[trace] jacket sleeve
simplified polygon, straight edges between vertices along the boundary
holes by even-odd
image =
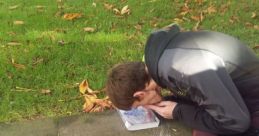
[[[250,124],[250,115],[246,106],[240,94],[227,71],[226,71],[223,60],[219,57],[213,54],[208,52],[202,53],[198,52],[194,57],[184,57],[182,61],[184,61],[183,65],[177,70],[175,71],[180,71],[180,75],[178,80],[189,86],[188,90],[191,100],[197,103],[197,105],[192,105],[183,103],[179,103],[173,111],[173,115],[174,119],[181,121],[192,128],[209,132],[219,134],[232,134],[241,133],[247,130]],[[172,75],[168,74],[168,80]],[[169,84],[173,82],[168,81]],[[177,77],[172,77],[177,79]]]

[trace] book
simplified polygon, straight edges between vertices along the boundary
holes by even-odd
[[[119,114],[123,121],[127,130],[132,131],[143,129],[145,129],[157,127],[159,126],[160,121],[157,117],[152,110],[144,108],[145,107],[140,106],[138,107],[127,111],[123,110],[120,110],[118,109]]]

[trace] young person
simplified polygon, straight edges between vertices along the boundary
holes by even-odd
[[[112,102],[117,108],[127,110],[142,105],[147,107],[153,110],[165,118],[177,120],[194,129],[193,134],[195,136],[237,135],[248,136],[259,136],[259,60],[256,56],[246,45],[235,38],[222,33],[209,31],[187,32],[180,32],[179,27],[174,25],[154,32],[148,38],[145,49],[145,63],[141,62],[131,62],[117,65],[109,72],[107,83],[107,92]],[[172,95],[163,99],[160,92],[161,88],[166,88],[172,92]]]

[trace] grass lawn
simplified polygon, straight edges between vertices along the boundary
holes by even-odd
[[[208,29],[223,32],[237,37],[244,41],[252,48],[259,44],[259,4],[258,0],[214,0],[196,0],[191,0],[188,3],[183,0],[111,0],[104,5],[105,0],[0,0],[0,114],[0,122],[33,119],[37,118],[78,114],[82,112],[83,99],[79,98],[78,84],[84,79],[87,79],[92,89],[99,90],[103,88],[105,83],[107,70],[117,63],[142,59],[143,52],[145,41],[148,35],[152,30],[166,26],[177,21],[184,30],[192,30],[200,19],[200,21],[198,29]],[[114,7],[120,10],[128,4],[131,14],[115,15]],[[63,15],[67,13],[78,13],[82,14],[80,18],[72,20],[64,20]],[[85,26],[95,28],[95,32],[88,32],[84,31]],[[43,89],[52,91],[50,94],[41,93]],[[102,94],[98,97],[102,97],[106,94]]]

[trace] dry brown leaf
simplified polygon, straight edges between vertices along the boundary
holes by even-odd
[[[191,20],[192,19],[195,21],[200,21],[200,16],[191,16]]]
[[[86,103],[84,105],[84,111],[87,112],[101,112],[105,110],[106,109],[113,109],[114,107],[111,102],[111,100],[110,102],[107,98],[99,99],[98,99],[94,97],[94,100],[93,98],[89,98],[89,96],[88,94],[86,98],[85,96],[86,100]]]
[[[105,9],[110,10],[114,7],[114,5],[106,3],[104,3],[104,5]]]
[[[14,21],[13,24],[16,25],[23,25],[24,23],[24,21],[16,20],[18,21]]]
[[[44,9],[45,7],[46,6],[38,5],[34,7],[38,8],[36,9]]]
[[[112,103],[107,99],[103,98],[105,99],[98,99],[96,100],[96,104],[104,108],[111,108],[112,107]]]
[[[102,112],[104,109],[102,107],[96,106],[93,108],[92,109],[90,112]]]
[[[140,24],[138,24],[134,26],[135,29],[139,31],[143,28],[142,27]]]
[[[98,99],[97,95],[94,93],[99,93],[102,91],[93,91],[93,90],[89,88],[89,84],[88,84],[87,80],[83,80],[79,86],[80,93],[83,94],[85,101],[84,105],[83,106],[83,111],[86,112],[100,112],[106,109],[110,109],[114,108],[114,107],[111,102],[108,98],[109,97],[106,97],[102,99]]]
[[[80,84],[79,86],[79,90],[81,94],[87,94],[94,95],[100,92],[98,91],[94,91],[90,88],[88,83],[87,80],[83,80]]]
[[[249,22],[247,22],[246,21],[245,26],[250,28],[253,27],[253,24]]]
[[[16,9],[20,6],[18,5],[12,5],[14,6],[10,6],[9,9],[12,10]]]
[[[93,7],[96,7],[96,3],[94,1],[92,4]]]
[[[90,97],[85,97],[85,104],[84,102],[83,108],[84,112],[90,112],[93,107],[94,107],[94,103],[88,98]]]
[[[21,64],[15,63],[15,61],[12,57],[11,61],[12,65],[18,69],[25,69],[26,68],[25,65]]]
[[[254,25],[254,29],[259,30],[259,25]]]
[[[89,27],[85,27],[84,30],[86,32],[94,32],[95,30],[95,28]]]
[[[88,88],[88,82],[85,80],[83,80],[79,86],[79,90],[81,94],[85,94]]]
[[[20,87],[16,86],[15,88],[16,89],[12,91],[21,92],[26,92],[35,91],[35,90],[28,88]]]
[[[256,18],[256,16],[257,16],[255,12],[252,12],[251,18]]]
[[[12,36],[16,35],[16,33],[12,31],[6,33],[10,36]]]
[[[157,27],[158,23],[159,22],[155,19],[152,20],[148,23],[153,27]]]
[[[51,90],[47,89],[42,89],[41,92],[43,94],[48,95],[46,94],[51,94]]]
[[[187,0],[184,4],[184,5],[181,9],[182,12],[189,11],[190,11],[190,9],[188,5],[188,1]]]
[[[182,16],[184,16],[190,12],[188,11],[184,11],[179,14]]]
[[[37,58],[34,60],[33,61],[32,65],[34,66],[38,64],[43,62],[45,60],[42,58]]]
[[[122,8],[120,14],[122,15],[131,13],[130,12],[130,10],[127,4],[126,6],[125,6]]]
[[[183,21],[183,19],[178,18],[174,18],[174,22],[178,24],[181,24]]]
[[[185,1],[183,8],[182,6],[181,9],[180,15],[183,16],[184,16],[190,12],[191,12],[191,10],[188,5],[188,1]]]
[[[259,49],[259,45],[257,45],[252,48],[255,50]]]
[[[82,14],[80,13],[67,13],[63,15],[63,18],[66,20],[71,20],[69,21],[77,19],[82,17]]]
[[[231,19],[230,17],[229,22],[233,24],[233,23],[238,22],[239,22],[239,18],[236,16],[231,16]]]
[[[113,10],[116,15],[120,15],[120,11],[116,8],[113,9]]]
[[[22,45],[20,44],[22,43],[14,42],[11,42],[7,43],[7,45],[14,46]]]
[[[63,40],[59,40],[58,43],[58,45],[63,46],[68,43]]]
[[[217,12],[216,8],[212,5],[210,5],[207,9],[208,14],[216,13]]]
[[[195,2],[197,2],[200,6],[203,2],[203,0],[195,0]]]

